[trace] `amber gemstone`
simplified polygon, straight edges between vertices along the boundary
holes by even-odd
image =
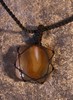
[[[20,55],[19,57],[18,55],[17,66],[19,66],[21,70],[24,70],[22,71],[30,77],[36,79],[38,79],[44,76],[47,72],[49,66],[48,63],[49,65],[48,60],[48,56],[46,50],[45,51],[44,47],[36,46],[32,46],[30,47],[26,50],[23,52],[23,50],[20,51],[22,51]]]

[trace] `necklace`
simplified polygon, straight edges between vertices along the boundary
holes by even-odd
[[[42,46],[41,42],[42,36],[44,31],[50,30],[64,25],[68,23],[73,21],[73,15],[70,17],[61,21],[56,23],[49,26],[47,26],[39,25],[36,30],[30,30],[24,27],[21,23],[16,17],[13,13],[8,7],[3,0],[0,0],[0,2],[1,4],[8,13],[13,19],[21,29],[25,31],[27,33],[33,33],[34,35],[33,34],[33,39],[32,43],[27,43],[27,45],[26,46],[22,45],[17,48],[17,57],[16,61],[14,65],[15,67],[15,71],[16,75],[20,80],[27,81],[42,83],[46,80],[48,76],[54,69],[53,65],[52,64],[52,58],[54,54],[54,49],[53,51],[50,47],[46,48],[43,46]]]

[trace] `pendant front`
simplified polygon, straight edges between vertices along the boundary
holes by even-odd
[[[17,77],[26,81],[34,80],[35,81],[44,82],[45,80],[45,76],[46,78],[49,68],[49,63],[48,54],[45,49],[45,48],[41,46],[34,45],[28,48],[27,46],[27,48],[23,47],[20,47],[19,49],[18,58],[17,56],[16,66],[18,69],[16,69],[16,73]],[[18,72],[20,71],[18,70],[19,68],[22,72]]]

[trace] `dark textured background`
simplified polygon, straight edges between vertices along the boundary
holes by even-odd
[[[49,45],[55,50],[55,54],[53,59],[53,63],[55,68],[55,70],[48,78],[45,83],[41,85],[39,84],[33,84],[28,82],[24,83],[25,82],[16,81],[16,79],[14,73],[14,66],[13,64],[16,58],[16,46],[22,44],[24,44],[24,36],[22,32],[18,32],[21,31],[21,30],[3,8],[0,4],[0,100],[73,100],[73,22],[70,23],[59,28],[50,30],[51,31],[44,32],[44,35],[42,40],[42,44],[47,47]],[[14,13],[22,23],[25,26],[37,26],[40,24],[46,25],[50,25],[53,23],[57,22],[70,16],[73,14],[73,0],[4,0],[9,7]]]

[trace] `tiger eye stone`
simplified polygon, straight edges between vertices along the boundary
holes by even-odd
[[[36,79],[40,78],[46,74],[48,69],[48,57],[47,53],[44,48],[45,47],[36,46],[32,46],[25,51],[26,52],[21,53],[21,54],[18,59],[17,62],[20,64],[18,64],[21,70],[24,70],[22,71],[30,77]]]

